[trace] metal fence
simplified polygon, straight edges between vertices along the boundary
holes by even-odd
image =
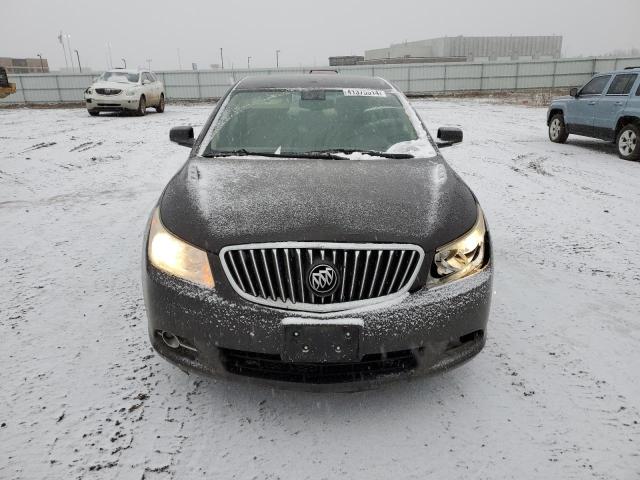
[[[527,90],[540,90],[576,86],[586,83],[593,73],[621,69],[628,66],[640,66],[640,57],[611,58],[607,57],[534,61],[470,63],[376,65],[336,67],[338,71],[347,74],[384,77],[404,92],[410,95]],[[166,96],[170,100],[194,100],[217,99],[234,83],[245,76],[308,72],[310,67],[302,68],[213,70],[205,71],[161,71],[156,73],[164,83]],[[9,81],[16,83],[17,93],[0,100],[0,104],[14,103],[21,104],[83,102],[83,90],[93,82],[94,74],[54,74],[9,75]]]

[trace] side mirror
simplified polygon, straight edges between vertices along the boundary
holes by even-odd
[[[454,127],[440,127],[437,132],[437,137],[439,141],[437,146],[443,147],[462,142],[463,140],[463,132],[461,129]]]
[[[180,126],[171,128],[170,133],[170,141],[174,142],[182,146],[188,147],[192,148],[195,142],[193,127],[189,126]]]
[[[578,88],[574,87],[572,88],[571,88],[569,93],[571,97],[577,98],[578,96]]]

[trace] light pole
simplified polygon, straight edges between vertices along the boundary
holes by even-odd
[[[248,56],[247,59],[247,69],[250,69],[250,61],[252,57],[250,56]]]
[[[68,64],[66,50],[64,44],[63,35],[62,31],[60,31],[58,37],[59,42],[61,45],[63,49],[63,51],[65,62],[65,66],[67,70],[68,68]]]
[[[221,69],[224,69],[224,63],[223,52],[223,48],[220,48],[220,53],[221,65]]]
[[[181,59],[180,53],[180,49],[178,47],[177,52],[177,56],[178,60],[179,70],[182,70]]]
[[[122,61],[124,65],[125,70],[127,67],[126,59],[125,58],[121,58]]]
[[[70,40],[71,36],[70,34],[66,34],[65,36],[67,41],[67,49],[69,53],[69,58],[73,72],[75,72],[75,69],[72,56],[72,50],[70,44]]]
[[[279,66],[279,56],[280,50],[276,50],[276,67],[278,70]]]
[[[107,46],[108,58],[108,68],[112,69],[113,68],[112,53],[111,48],[111,44],[108,42],[107,41],[106,48]]]
[[[41,54],[37,54],[37,56],[38,56],[40,60],[41,68],[42,73],[44,73],[44,67],[43,63],[42,56]]]
[[[80,73],[82,73],[82,71],[80,59],[79,54],[77,49],[74,50],[77,56],[78,64]]]

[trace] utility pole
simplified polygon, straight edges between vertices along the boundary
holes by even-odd
[[[77,49],[75,49],[75,52],[77,56],[78,64],[80,73],[82,73],[82,71],[80,59],[79,54]]]
[[[250,56],[248,56],[247,59],[247,69],[250,69],[250,61],[252,57]]]
[[[70,39],[71,35],[66,33],[67,47],[69,54],[69,59],[71,64],[72,70],[72,72],[75,72],[75,69],[73,61],[71,45],[70,44]]]
[[[220,48],[220,53],[221,65],[221,69],[224,69],[224,61],[223,52],[223,48]]]
[[[41,72],[44,73],[44,67],[43,63],[42,56],[41,54],[37,54],[37,55],[40,59],[41,68]]]
[[[125,70],[127,67],[126,59],[125,58],[121,58],[122,61],[124,65]]]
[[[276,50],[276,67],[278,70],[279,66],[279,58],[280,50]]]
[[[177,51],[177,55],[178,59],[179,70],[182,70],[181,59],[180,53],[180,49],[178,47]]]
[[[68,71],[68,64],[66,51],[63,38],[63,33],[64,32],[60,31],[58,37],[59,42],[61,45],[63,49],[63,51],[65,62],[65,66]]]
[[[151,65],[152,59],[148,59],[146,60],[148,64],[148,70],[151,71]]]

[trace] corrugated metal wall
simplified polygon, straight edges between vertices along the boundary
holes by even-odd
[[[586,59],[568,59],[544,61],[389,65],[345,66],[335,68],[346,74],[384,77],[407,94],[438,94],[454,92],[539,89],[579,86],[587,82],[594,73],[619,69],[629,66],[640,66],[640,58],[590,58]],[[172,71],[156,72],[165,85],[167,100],[193,100],[219,98],[234,83],[245,76],[308,72],[308,68],[196,71]],[[17,93],[0,100],[0,103],[51,103],[82,102],[84,89],[91,84],[94,75],[80,74],[31,74],[27,75],[9,75],[9,81],[16,83]]]

